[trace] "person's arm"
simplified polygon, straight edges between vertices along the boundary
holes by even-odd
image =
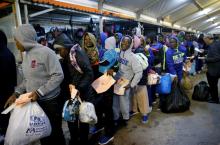
[[[130,84],[130,85],[133,89],[140,81],[142,77],[143,70],[141,65],[135,57],[134,56],[132,57],[133,59],[131,63],[131,66],[134,73],[134,76]]]
[[[168,72],[174,75],[178,74],[177,73],[174,67],[174,61],[172,57],[172,54],[171,53],[167,51],[166,54],[166,62],[168,70]]]
[[[48,71],[49,79],[46,84],[45,84],[38,89],[36,91],[38,96],[41,97],[45,96],[46,95],[58,87],[61,83],[64,78],[63,72],[59,61],[55,53],[51,51],[47,51],[47,56],[45,60],[45,66],[47,73]]]
[[[84,91],[88,91],[87,90],[89,86],[93,82],[94,76],[93,71],[91,67],[90,62],[88,57],[85,53],[85,52],[81,51],[83,52],[77,53],[80,56],[76,57],[80,59],[81,60],[77,60],[79,66],[83,72],[83,76],[82,79],[81,79],[79,84],[75,84],[74,80],[73,79],[73,83],[80,92]]]

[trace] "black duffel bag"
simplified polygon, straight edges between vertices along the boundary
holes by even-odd
[[[165,113],[177,113],[184,112],[188,110],[189,110],[190,106],[190,101],[188,97],[184,91],[181,87],[179,83],[175,82],[173,82],[172,86],[172,90],[170,94],[165,96],[164,100],[161,103],[161,111]]]
[[[210,97],[210,93],[208,84],[204,81],[201,81],[201,82],[197,84],[194,88],[193,94],[192,97],[193,100],[202,101],[208,101]]]

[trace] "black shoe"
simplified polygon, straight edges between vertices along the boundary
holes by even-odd
[[[220,104],[219,103],[219,101],[209,100],[208,103]]]

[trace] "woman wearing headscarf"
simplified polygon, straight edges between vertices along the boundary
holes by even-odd
[[[126,126],[126,124],[129,118],[130,105],[131,89],[135,89],[133,88],[136,87],[142,77],[142,71],[143,73],[142,67],[135,55],[132,51],[133,44],[133,40],[131,36],[126,35],[126,36],[123,37],[121,41],[120,46],[121,51],[119,57],[119,70],[116,75],[119,78],[124,78],[128,80],[129,82],[129,84],[124,88],[126,89],[124,95],[118,96],[120,95],[114,95],[113,100],[113,107],[114,119],[116,123],[118,122],[120,115],[122,112],[123,122]]]
[[[166,53],[166,66],[167,72],[171,74],[176,76],[179,82],[180,82],[183,76],[183,65],[186,59],[186,48],[184,46],[180,45],[179,46],[179,41],[177,37],[173,36],[170,39],[170,45]]]
[[[149,102],[147,89],[146,84],[147,86],[147,78],[148,70],[146,69],[144,70],[143,71],[142,77],[141,79],[133,93],[132,102],[132,111],[135,115],[139,109],[141,114],[142,114],[142,123],[147,123],[148,119],[148,114],[150,111],[149,106]],[[143,42],[144,44],[144,42],[140,40],[140,38],[135,35],[134,38],[134,53],[141,53],[145,55],[146,55],[146,53],[144,49],[145,48]],[[143,39],[143,36],[142,37]]]
[[[69,70],[64,71],[64,78],[69,80],[63,80],[68,83],[63,84],[65,85],[64,89],[68,88],[69,84],[74,87],[79,91],[80,97],[82,101],[86,101],[91,102],[93,99],[93,91],[91,85],[93,81],[93,73],[88,56],[87,55],[84,51],[78,44],[74,45],[73,44],[71,40],[64,34],[59,35],[54,42],[54,46],[62,58],[63,58],[65,65],[63,63],[63,66],[68,66]],[[70,131],[71,140],[70,141],[70,145],[88,145],[89,124],[80,122],[78,116],[75,122],[68,122],[68,126]],[[67,100],[69,96],[61,96],[66,98]]]
[[[99,57],[98,50],[96,44],[97,46],[97,41],[94,35],[90,33],[85,33],[82,40],[82,48],[86,53],[88,56],[92,69],[93,69],[94,79],[96,79],[100,76],[99,71]]]
[[[99,56],[100,61],[101,60],[105,52],[105,41],[107,38],[107,34],[103,32],[100,33],[100,38],[98,39],[98,43],[99,47],[98,45]]]
[[[102,145],[106,144],[112,140],[114,139],[114,131],[113,112],[112,106],[113,102],[113,86],[110,88],[105,92],[101,94],[99,94],[101,98],[101,99],[98,104],[97,103],[95,107],[96,109],[96,113],[98,118],[98,122],[93,130],[93,134],[98,132],[102,130],[103,126],[104,128],[104,135],[102,135],[99,139],[99,144]],[[113,73],[115,69],[115,67],[114,67],[117,62],[119,52],[116,51],[116,41],[114,37],[114,36],[110,37],[105,40],[105,52],[99,64],[99,72],[103,74],[107,73],[109,75],[113,75]]]
[[[17,83],[16,74],[16,67],[15,58],[11,51],[7,48],[7,38],[5,34],[1,29],[0,32],[0,69],[1,67],[0,76],[0,111],[1,113],[4,109],[4,106],[9,96],[11,96]],[[6,115],[0,114],[0,138],[5,135],[8,124],[9,115]],[[0,143],[1,145],[1,140]]]

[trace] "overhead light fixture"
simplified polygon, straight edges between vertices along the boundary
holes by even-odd
[[[210,11],[210,9],[208,7],[207,9],[203,9],[203,10],[199,12],[203,15],[205,14],[206,16]]]
[[[213,17],[209,19],[208,18],[207,22],[211,22],[215,20],[216,18],[217,17]]]

